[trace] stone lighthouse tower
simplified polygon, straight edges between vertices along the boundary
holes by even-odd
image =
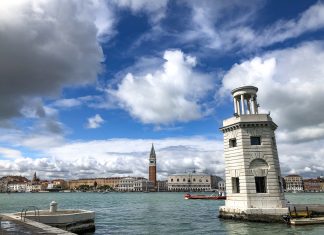
[[[157,185],[156,178],[156,156],[155,151],[153,143],[151,149],[151,150],[149,158],[149,181],[153,182],[154,187],[155,189]]]
[[[226,181],[226,188],[227,198],[225,202],[225,206],[220,207],[219,212],[219,216],[223,218],[242,219],[254,221],[265,221],[269,222],[282,221],[282,217],[288,213],[288,209],[286,206],[282,186],[279,162],[274,131],[276,130],[277,126],[272,120],[269,114],[259,114],[258,110],[257,95],[258,88],[251,86],[245,86],[232,90],[234,105],[234,116],[223,121],[223,127],[219,129],[223,132],[224,136],[225,173]]]

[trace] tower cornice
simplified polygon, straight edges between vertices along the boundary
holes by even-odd
[[[272,130],[274,130],[278,127],[272,120],[272,119],[269,114],[256,114],[252,115],[243,115],[235,117],[230,118],[223,121],[223,125],[224,126],[219,129],[224,133],[235,129],[239,129],[243,127],[259,127],[268,126],[272,128]]]

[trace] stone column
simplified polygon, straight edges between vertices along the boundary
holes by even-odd
[[[251,105],[250,103],[251,107],[251,114],[255,114],[255,108],[254,95],[251,95]]]
[[[251,114],[251,104],[250,106],[251,99],[247,99],[247,110],[248,114]]]
[[[242,113],[244,116],[245,112],[244,101],[244,96],[242,93],[241,98],[241,107]]]
[[[240,108],[240,104],[238,99],[236,97],[236,104],[238,115],[242,114],[241,113]]]
[[[234,113],[238,113],[237,108],[237,102],[235,97],[233,97],[234,107]]]

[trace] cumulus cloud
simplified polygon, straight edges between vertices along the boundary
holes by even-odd
[[[95,115],[95,116],[88,118],[87,127],[88,128],[93,129],[98,128],[104,123],[104,119],[98,114]]]
[[[199,172],[203,171],[223,176],[224,172],[224,167],[222,151],[222,141],[212,140],[197,136],[198,137],[178,138],[169,138],[157,140],[149,139],[114,139],[78,142],[61,144],[43,149],[42,155],[48,157],[33,158],[22,156],[16,159],[0,159],[0,176],[8,174],[21,174],[30,178],[35,170],[42,178],[55,178],[60,177],[69,179],[73,178],[96,177],[121,176],[139,176],[148,177],[148,160],[152,142],[154,142],[157,158],[158,179],[164,179],[170,174],[178,172],[183,172],[195,169]],[[6,152],[19,153],[13,149],[2,149]]]
[[[11,174],[16,174],[31,177],[35,170],[42,178],[64,178],[68,179],[79,178],[121,176],[137,176],[148,177],[148,159],[152,141],[154,144],[157,156],[157,169],[158,179],[166,179],[168,175],[176,173],[189,171],[194,169],[198,172],[206,172],[224,177],[224,172],[223,141],[196,136],[197,137],[154,139],[112,139],[104,140],[82,141],[67,143],[62,142],[42,149],[38,155],[44,157],[32,158],[24,156],[19,151],[14,148],[4,148],[0,149],[0,153],[7,157],[0,158],[0,176]],[[324,153],[324,140],[318,140],[305,143],[299,143],[295,144],[278,142],[278,147],[279,151],[282,175],[297,173],[307,177],[315,177],[321,174],[324,170],[324,165],[321,160]]]
[[[101,47],[98,42],[98,37],[108,34],[111,27],[106,18],[110,14],[107,8],[95,1],[82,2],[78,1],[23,1],[6,1],[1,4],[0,9],[0,50],[0,121],[23,115],[21,110],[28,105],[30,98],[37,97],[55,97],[63,87],[92,83],[96,80],[97,74],[101,71],[100,62],[104,59]]]
[[[185,54],[179,50],[169,50],[164,53],[164,61],[163,68],[159,68],[152,73],[137,75],[129,73],[124,77],[116,90],[110,89],[109,92],[113,98],[117,99],[121,107],[127,110],[133,117],[137,118],[144,123],[163,124],[169,124],[175,122],[183,122],[198,119],[202,117],[206,111],[200,103],[201,100],[213,86],[209,75],[198,72],[193,69],[196,65],[196,58]]]
[[[299,142],[324,138],[324,127],[323,116],[324,104],[322,101],[324,98],[324,46],[323,42],[310,42],[299,46],[295,48],[288,48],[267,53],[262,56],[234,65],[225,75],[223,79],[223,86],[219,94],[228,93],[232,89],[244,85],[254,85],[260,88],[258,94],[260,104],[264,111],[271,111],[271,115],[275,122],[279,123],[279,130],[278,135],[282,141]]]

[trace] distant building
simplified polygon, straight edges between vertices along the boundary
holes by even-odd
[[[152,145],[149,157],[149,181],[153,182],[153,184],[155,188],[157,187],[156,172],[156,156],[155,151],[153,143]]]
[[[194,172],[190,173],[180,173],[169,176],[168,177],[168,191],[208,191],[212,190],[212,176],[204,173],[199,173]]]
[[[303,178],[301,176],[297,175],[287,175],[289,176],[285,176],[284,179],[285,183],[284,184],[286,188],[284,189],[288,192],[302,192],[304,189],[303,182]]]
[[[10,192],[26,192],[27,187],[27,183],[25,182],[10,182],[9,184],[8,182],[7,189]]]
[[[62,179],[56,179],[51,181],[53,186],[53,188],[60,189],[67,189],[68,187],[68,185],[66,181]]]
[[[226,189],[225,182],[224,180],[220,181],[218,183],[218,190],[220,191],[224,191],[225,193]]]
[[[162,180],[164,181],[157,181],[157,191],[159,192],[163,192],[168,191],[168,181],[166,180]]]
[[[121,179],[126,178],[124,177],[110,177],[106,178],[99,178],[83,179],[71,180],[67,182],[67,185],[69,189],[77,189],[80,185],[94,186],[95,181],[97,183],[97,187],[105,186],[109,186],[113,188],[116,188],[119,184]]]
[[[5,176],[1,178],[0,179],[0,192],[19,192],[23,191],[25,187],[24,185],[28,183],[29,181],[26,177],[18,176]]]
[[[139,192],[152,191],[154,190],[154,186],[153,182],[141,177],[126,177],[122,179],[121,179],[117,187],[116,186],[116,190],[123,192]]]
[[[319,192],[324,190],[322,188],[323,184],[324,180],[323,180],[319,178],[315,179],[305,179],[303,180],[304,184],[304,191],[307,192]]]

